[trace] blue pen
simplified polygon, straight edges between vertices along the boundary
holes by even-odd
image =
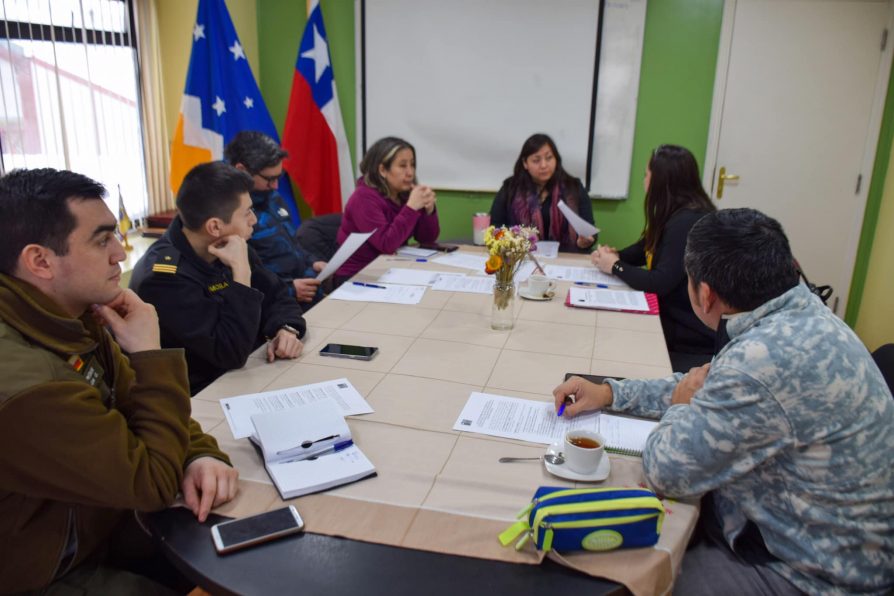
[[[391,261],[396,261],[417,262],[424,262],[422,263],[428,262],[428,259],[422,258],[408,258],[399,257],[395,258],[390,258],[386,260]]]
[[[387,287],[379,285],[369,283],[357,282],[352,282],[354,286],[358,286],[379,289],[387,289]]]
[[[604,284],[595,283],[587,282],[583,282],[577,281],[579,282],[574,282],[575,285],[589,287],[594,287],[604,289],[608,289],[608,285]]]
[[[557,417],[562,417],[565,409],[567,405],[575,403],[575,395],[568,395],[560,406],[560,407],[557,413]]]

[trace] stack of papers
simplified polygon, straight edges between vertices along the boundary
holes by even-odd
[[[436,254],[438,251],[430,249],[425,249],[417,247],[405,246],[401,246],[396,252],[397,255],[413,258],[425,258]]]
[[[489,294],[493,293],[494,280],[494,276],[439,276],[431,288],[437,291],[445,291],[471,293]]]
[[[473,392],[459,416],[453,428],[455,430],[545,444],[563,440],[567,431],[586,429],[601,433],[606,441],[606,450],[626,455],[641,455],[649,435],[657,425],[656,421],[609,414],[598,411],[582,414],[570,419],[558,417],[553,403],[483,393]]]
[[[462,273],[452,273],[419,269],[397,268],[391,268],[378,278],[378,282],[390,283],[408,285],[430,286],[434,284],[438,277],[462,277],[466,275]]]
[[[614,286],[622,286],[626,284],[618,278],[612,275],[603,273],[594,267],[582,267],[549,265],[544,266],[547,276],[553,279],[567,281]]]
[[[419,304],[425,292],[425,287],[405,285],[374,283],[354,282],[348,281],[328,296],[331,299],[338,300],[403,304]]]
[[[568,306],[621,311],[649,313],[653,310],[647,300],[644,292],[603,289],[593,289],[577,287],[573,287],[569,289]]]
[[[486,255],[480,255],[457,252],[452,252],[437,257],[431,260],[441,265],[444,265],[461,268],[470,269],[483,272],[488,258]]]
[[[275,391],[247,395],[221,400],[221,406],[235,438],[249,438],[261,448],[268,473],[284,499],[320,491],[364,478],[375,473],[375,467],[353,443],[350,429],[344,420],[345,415],[371,413],[373,409],[346,378]]]
[[[277,390],[222,399],[220,403],[233,435],[237,439],[250,437],[255,430],[250,417],[265,412],[280,412],[325,399],[330,399],[339,406],[342,416],[365,414],[375,411],[353,386],[347,378],[340,378],[334,380]]]

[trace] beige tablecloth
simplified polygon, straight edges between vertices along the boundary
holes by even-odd
[[[472,390],[550,401],[552,390],[567,372],[659,378],[671,372],[658,317],[567,308],[561,304],[569,284],[559,283],[559,295],[550,302],[521,302],[514,330],[499,332],[489,329],[491,296],[427,291],[420,305],[410,306],[325,300],[307,313],[308,327],[304,353],[298,360],[266,363],[259,350],[243,369],[229,372],[193,399],[194,415],[230,455],[241,474],[240,496],[216,512],[237,517],[280,507],[283,503],[269,479],[258,454],[247,440],[234,440],[217,401],[225,397],[347,377],[376,410],[374,414],[348,418],[355,442],[377,467],[377,476],[323,493],[294,499],[305,521],[307,531],[396,546],[526,564],[539,564],[544,557],[529,545],[520,551],[502,547],[496,536],[509,526],[539,486],[588,486],[552,476],[538,462],[498,464],[499,456],[539,456],[545,447],[524,442],[457,432],[451,429]],[[622,550],[606,553],[550,553],[555,560],[588,574],[624,583],[635,595],[668,593],[698,515],[697,505],[665,500],[667,514],[659,543],[653,548]],[[613,455],[611,476],[598,486],[636,487],[644,484],[640,459]],[[370,362],[321,358],[316,352],[327,342],[378,346],[381,353]],[[390,267],[413,267],[456,272],[435,262],[421,264],[380,258],[358,276],[370,282]],[[558,259],[559,264],[583,265],[586,261],[575,257]]]

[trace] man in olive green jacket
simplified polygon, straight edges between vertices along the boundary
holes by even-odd
[[[160,350],[158,321],[153,307],[118,285],[125,254],[115,235],[117,221],[102,200],[103,186],[72,171],[17,170],[0,179],[0,315],[0,543],[0,592],[35,591],[58,581],[71,583],[76,576],[104,577],[102,590],[115,590],[133,576],[104,566],[102,556],[131,511],[154,511],[169,506],[181,490],[188,505],[202,522],[211,508],[235,497],[238,475],[216,443],[192,420],[186,366],[182,350]],[[88,591],[97,588],[93,579],[75,582]]]

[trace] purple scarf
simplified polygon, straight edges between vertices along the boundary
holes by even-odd
[[[577,250],[577,234],[573,227],[565,224],[565,219],[558,207],[559,200],[563,198],[560,192],[561,184],[555,184],[548,198],[550,202],[550,228],[547,235],[544,225],[538,193],[532,193],[526,196],[520,193],[516,194],[512,200],[512,210],[517,224],[536,227],[540,240],[551,240],[560,241],[560,246],[565,249]],[[575,209],[576,205],[569,204],[570,208]]]

